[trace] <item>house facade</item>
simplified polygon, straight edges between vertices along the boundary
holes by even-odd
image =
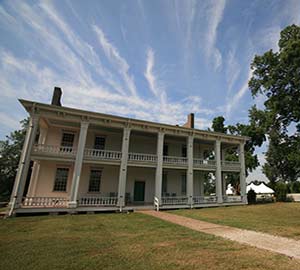
[[[193,115],[189,115],[189,121],[183,126],[176,126],[133,119],[98,113],[61,106],[59,94],[51,105],[25,100],[19,100],[31,117],[23,148],[10,204],[10,213],[49,212],[123,211],[142,208],[168,209],[175,208],[186,208],[243,204],[247,204],[245,174],[244,145],[248,138],[193,129]],[[236,174],[239,180],[240,193],[226,197],[226,176],[230,174]],[[236,149],[237,161],[226,161],[226,153],[227,149]]]

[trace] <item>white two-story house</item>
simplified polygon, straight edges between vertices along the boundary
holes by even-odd
[[[11,209],[10,213],[49,212],[123,211],[141,208],[170,209],[243,204],[247,204],[245,174],[244,145],[248,138],[195,129],[193,115],[189,115],[188,121],[184,126],[170,125],[110,115],[60,106],[61,88],[55,88],[51,105],[27,100],[19,100],[30,116],[30,120],[23,148],[10,204]],[[238,195],[226,196],[226,174],[239,174],[240,188]],[[235,149],[238,154],[238,161],[225,161],[225,153],[227,149]]]

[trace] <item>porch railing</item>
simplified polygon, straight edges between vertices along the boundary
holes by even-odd
[[[159,199],[156,197],[154,197],[154,209],[157,211],[159,211]]]
[[[217,197],[215,196],[194,196],[193,199],[193,203],[196,204],[203,204],[216,203],[217,201]]]
[[[216,161],[214,160],[210,160],[198,159],[194,159],[194,166],[197,167],[214,167],[216,165]]]
[[[91,197],[87,196],[89,197],[81,197],[79,200],[79,206],[116,206],[118,201],[118,198],[116,197],[101,197],[95,196]]]
[[[76,149],[73,147],[62,146],[44,145],[40,144],[36,144],[33,148],[33,153],[46,154],[51,154],[63,156],[75,156],[76,154]]]
[[[162,197],[161,199],[162,205],[184,205],[188,204],[188,197],[184,196],[178,196],[174,197]]]
[[[128,155],[128,159],[129,161],[144,162],[153,162],[153,163],[157,162],[157,156],[153,154],[134,153],[129,153]]]
[[[93,149],[86,148],[84,152],[84,156],[88,158],[102,159],[107,160],[120,160],[122,156],[122,153],[118,151],[105,150]]]
[[[163,157],[163,161],[165,164],[182,165],[187,165],[187,160],[189,160],[185,157],[181,157],[169,156],[165,156]]]
[[[223,202],[232,203],[236,202],[240,202],[242,201],[242,197],[240,196],[223,196]]]
[[[58,208],[63,207],[67,207],[68,198],[60,197],[25,197],[23,201],[23,206],[28,207],[53,207]]]
[[[222,166],[228,168],[236,169],[240,169],[240,167],[241,165],[239,161],[221,161]]]

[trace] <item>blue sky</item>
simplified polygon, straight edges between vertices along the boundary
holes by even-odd
[[[0,139],[19,126],[18,121],[27,116],[16,98],[29,99],[49,103],[55,85],[63,88],[63,104],[72,107],[173,124],[183,124],[188,113],[195,112],[196,128],[205,129],[211,125],[211,121],[215,116],[225,115],[227,125],[247,121],[247,110],[255,103],[261,107],[263,103],[263,96],[253,100],[247,87],[247,81],[251,75],[250,64],[255,54],[261,54],[270,48],[277,49],[280,30],[291,23],[300,24],[300,0],[265,1],[216,0],[206,1],[83,1],[10,1],[0,2]],[[261,160],[263,150],[259,150]]]

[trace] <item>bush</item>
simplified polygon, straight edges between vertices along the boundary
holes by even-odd
[[[248,192],[247,196],[248,202],[248,204],[255,204],[256,202],[256,194],[254,190],[250,189]]]
[[[286,202],[287,200],[287,196],[288,188],[286,184],[282,182],[278,182],[277,184],[276,182],[275,189],[276,201],[282,202]]]
[[[300,182],[298,181],[294,182],[291,184],[291,193],[300,193]]]

